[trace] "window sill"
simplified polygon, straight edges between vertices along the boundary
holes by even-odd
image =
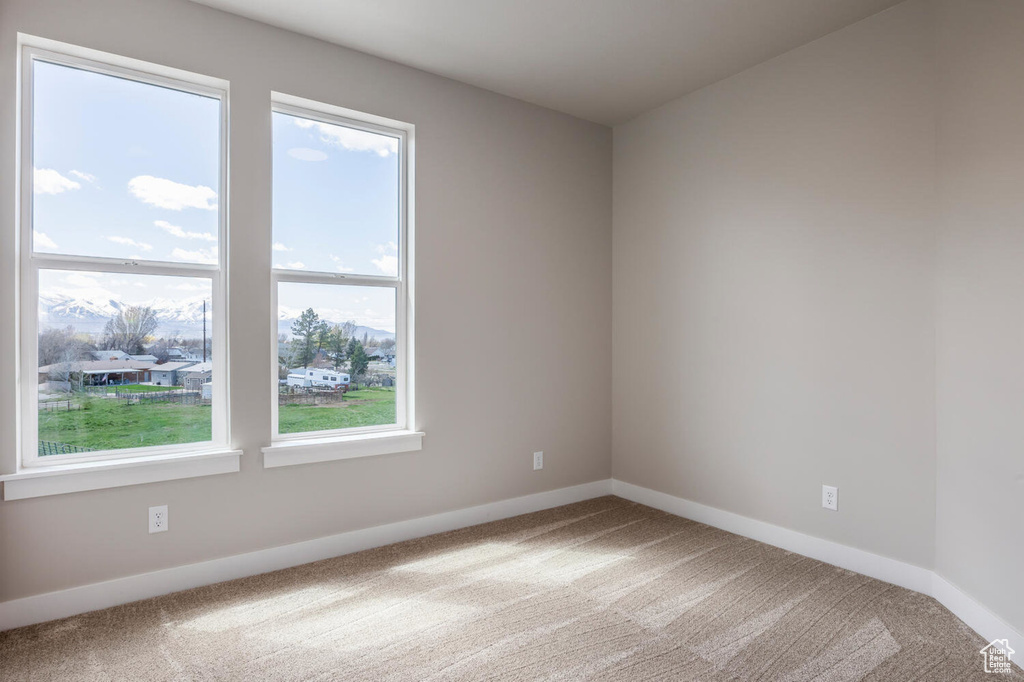
[[[240,471],[241,450],[217,450],[183,454],[155,455],[135,458],[64,464],[49,466],[25,468],[13,474],[2,476],[4,500],[12,500],[196,477],[236,472]]]
[[[277,442],[267,447],[262,448],[264,468],[269,468],[381,455],[421,450],[424,433],[404,430],[364,433],[347,436],[324,438],[315,438]]]

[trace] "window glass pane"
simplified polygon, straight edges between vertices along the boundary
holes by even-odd
[[[38,454],[47,455],[211,441],[212,382],[211,279],[55,270],[39,271],[38,350]]]
[[[275,112],[273,116],[273,267],[297,270],[395,276],[398,272],[399,252],[399,138]]]
[[[396,420],[396,353],[395,338],[396,290],[391,288],[295,283],[280,283],[278,287],[279,377],[279,432],[283,434],[394,424]]]
[[[33,62],[32,221],[34,250],[38,252],[194,263],[217,263],[220,156],[220,100],[66,66],[37,61]]]

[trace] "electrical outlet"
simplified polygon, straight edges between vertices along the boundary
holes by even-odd
[[[167,505],[149,507],[149,533],[154,533],[163,532],[168,530],[168,509]]]
[[[822,485],[822,507],[834,511],[838,511],[838,488],[832,486]]]
[[[545,454],[542,451],[533,453],[533,470],[539,470],[543,469],[543,454]]]

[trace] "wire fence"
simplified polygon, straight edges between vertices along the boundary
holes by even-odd
[[[94,451],[93,449],[64,443],[40,440],[38,442],[38,455],[42,456],[62,454],[66,454],[85,453]]]
[[[50,412],[69,411],[81,409],[80,405],[69,399],[68,400],[50,401],[42,402],[38,403],[38,408],[40,412]]]
[[[119,391],[115,393],[116,399],[123,400],[125,405],[149,405],[159,403],[167,403],[191,405],[199,404],[202,398],[200,391],[171,390],[167,391],[151,392]]]
[[[92,395],[112,395],[118,392],[123,392],[122,387],[139,386],[141,384],[133,383],[125,383],[121,384],[114,384],[91,386],[87,386],[77,387],[76,390]]]
[[[336,404],[344,402],[344,390],[317,389],[309,387],[290,387],[293,391],[283,392],[279,392],[279,405],[315,405]]]

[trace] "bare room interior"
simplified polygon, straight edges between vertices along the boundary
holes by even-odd
[[[1019,0],[379,0],[0,0],[0,632],[0,680],[687,680],[695,682],[1023,681],[1024,650],[1024,3]]]

